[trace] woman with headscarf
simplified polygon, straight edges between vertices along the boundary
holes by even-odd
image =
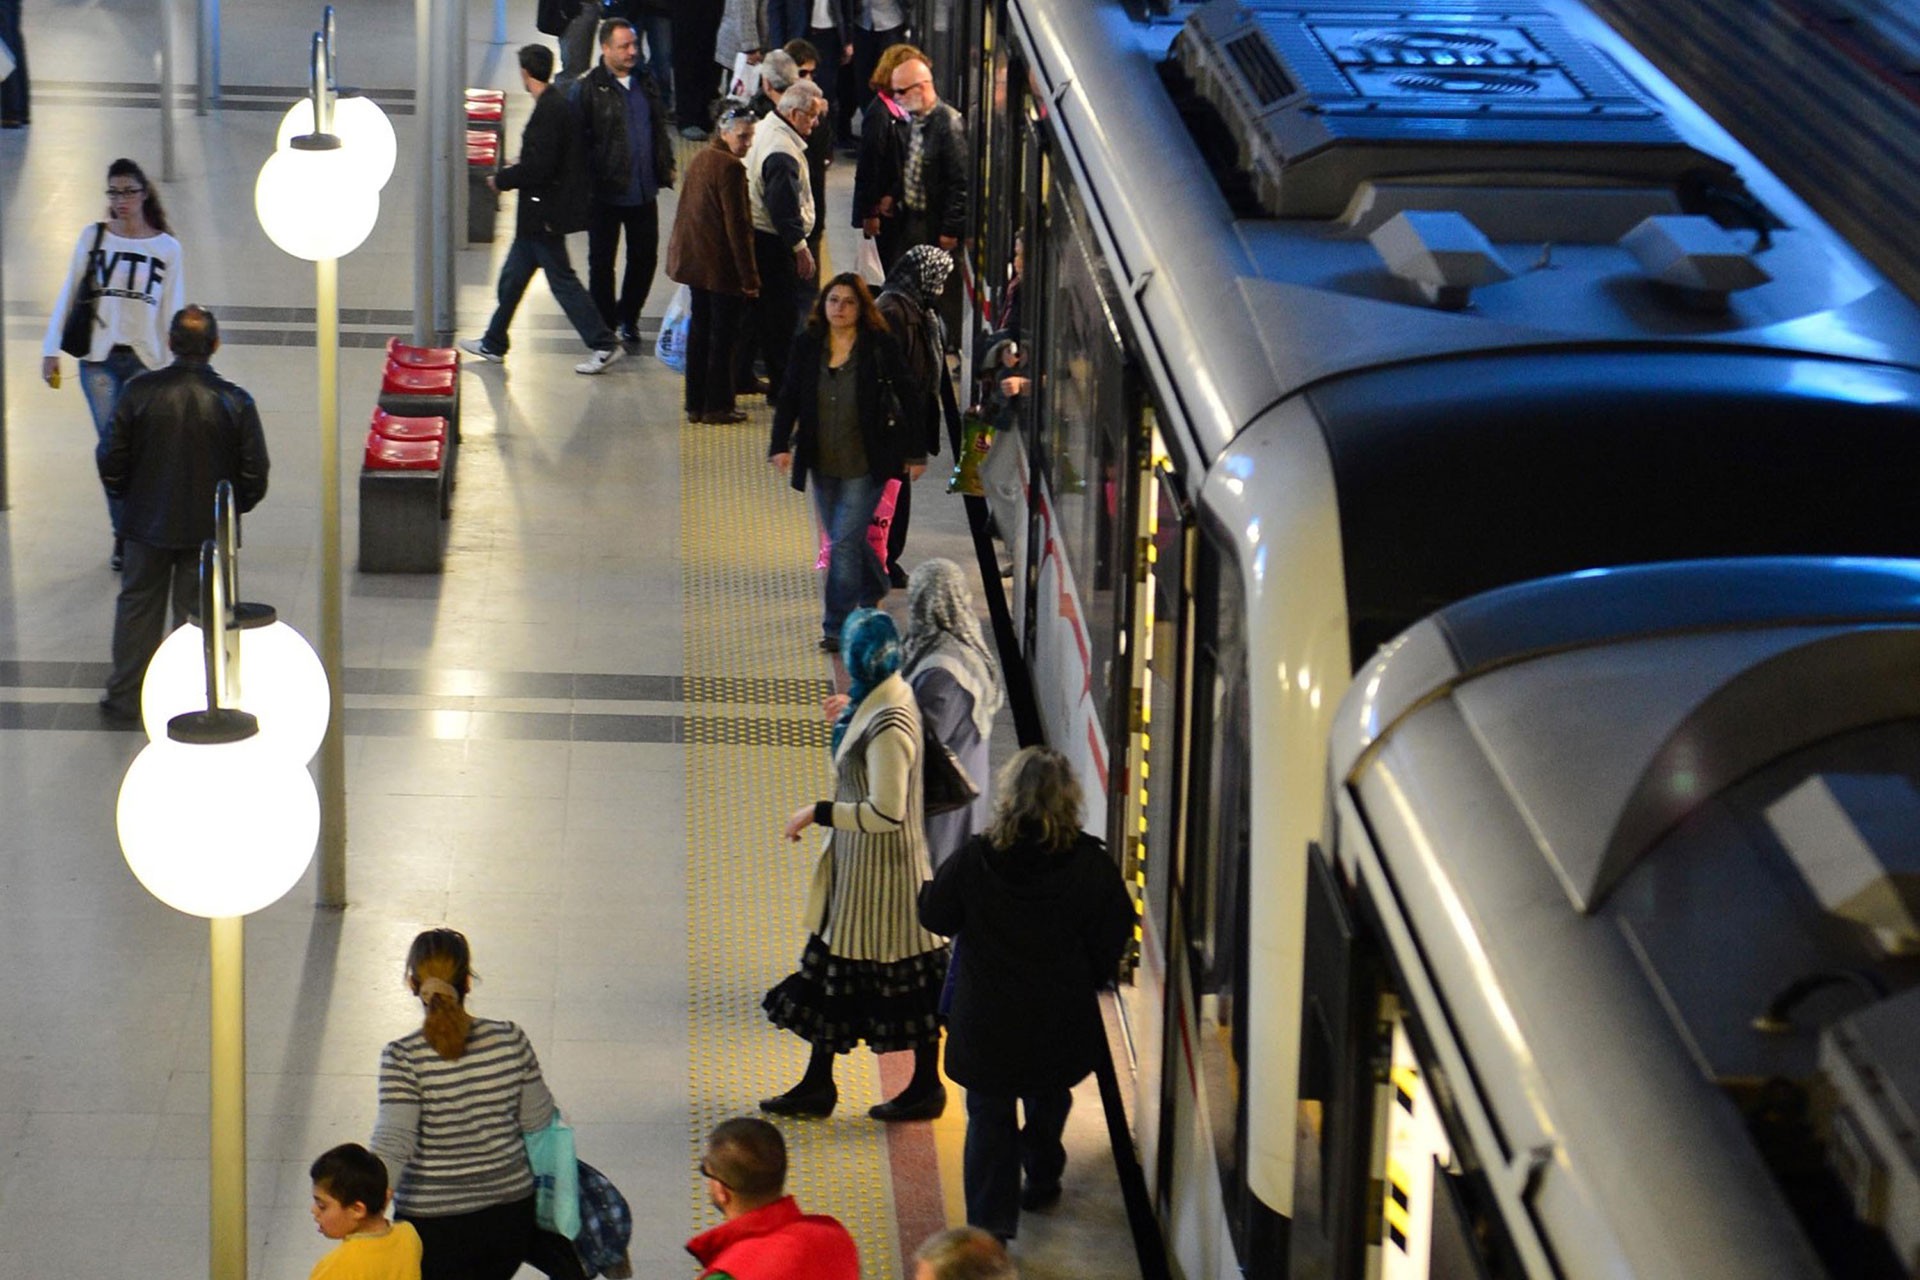
[[[875,304],[899,343],[912,386],[910,392],[919,404],[923,425],[922,447],[927,457],[939,454],[943,399],[948,398],[944,326],[937,307],[954,264],[950,254],[934,245],[917,245],[907,250],[894,265]],[[889,581],[893,587],[905,587],[908,578],[900,563],[910,523],[912,482],[903,476],[888,536]]]
[[[1058,1201],[1067,1157],[1061,1138],[1072,1103],[1072,1087],[1092,1071],[1107,1047],[1097,992],[1113,980],[1134,928],[1133,904],[1116,865],[1099,840],[1082,832],[1082,792],[1069,761],[1045,747],[1027,747],[1010,759],[997,780],[992,823],[951,858],[920,891],[919,918],[925,927],[965,939],[954,951],[954,992],[948,1015],[947,1073],[967,1090],[963,1177],[967,1222],[1009,1240],[1016,1234],[1020,1211],[1045,1209]]]
[[[970,778],[982,787],[973,804],[927,818],[927,840],[931,865],[936,872],[987,821],[990,802],[985,788],[989,770],[989,737],[1002,697],[994,659],[985,642],[963,570],[951,560],[935,557],[914,568],[907,587],[908,618],[903,648],[902,675],[912,690],[929,733],[952,751]]]
[[[813,1048],[804,1077],[793,1088],[759,1103],[771,1115],[830,1116],[837,1102],[833,1060],[865,1041],[874,1053],[913,1049],[914,1076],[897,1096],[868,1110],[871,1117],[887,1121],[929,1119],[942,1114],[947,1096],[938,1071],[937,1005],[948,961],[948,947],[915,919],[915,895],[928,873],[921,765],[922,727],[912,691],[900,676],[901,646],[892,619],[876,609],[858,609],[843,627],[841,652],[850,678],[849,699],[836,716],[830,740],[837,782],[835,798],[802,807],[789,818],[783,834],[793,842],[812,824],[832,829],[815,873],[807,911],[810,933],[797,971],[772,989],[762,1002],[771,1021],[808,1041]]]

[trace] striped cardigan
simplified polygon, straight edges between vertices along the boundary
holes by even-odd
[[[418,1031],[388,1044],[382,1054],[376,1123],[369,1147],[386,1163],[395,1193],[395,1212],[408,1217],[437,1217],[465,1213],[525,1199],[534,1189],[522,1134],[548,1126],[555,1107],[526,1034],[513,1022],[474,1018],[466,1051],[458,1060],[443,1060]]]

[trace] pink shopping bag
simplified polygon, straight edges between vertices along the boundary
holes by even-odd
[[[892,517],[896,506],[901,480],[895,478],[889,480],[884,487],[867,531],[867,537],[884,570],[888,568],[888,540]],[[820,548],[814,568],[824,571],[828,566],[832,545],[824,527],[820,532]]]

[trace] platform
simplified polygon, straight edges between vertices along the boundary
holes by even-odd
[[[368,1137],[380,1046],[419,1021],[400,974],[407,941],[423,926],[448,923],[471,936],[480,980],[471,1007],[526,1026],[587,1159],[613,1176],[635,1210],[635,1275],[693,1276],[682,1242],[715,1220],[694,1168],[706,1129],[798,1077],[804,1046],[765,1023],[757,998],[797,960],[810,849],[780,841],[784,815],[829,787],[820,702],[834,671],[814,649],[818,589],[807,506],[764,462],[766,409],[740,427],[689,426],[680,415],[680,380],[645,353],[591,379],[570,371],[581,349],[539,280],[521,308],[510,361],[463,373],[464,440],[444,576],[347,576],[348,909],[315,910],[311,879],[247,923],[250,1271],[262,1280],[301,1280],[325,1248],[308,1217],[307,1163],[326,1146]],[[10,509],[0,515],[0,1039],[0,1275],[192,1276],[206,1273],[207,929],[148,897],[119,857],[113,797],[142,737],[105,728],[97,715],[116,591],[89,419],[72,370],[58,392],[39,383],[39,339],[75,234],[96,212],[106,163],[123,153],[160,172],[149,6],[114,0],[77,10],[28,0],[26,24],[36,90],[32,128],[0,134]],[[190,296],[220,316],[225,344],[213,364],[259,400],[274,465],[268,497],[245,522],[241,586],[311,637],[317,632],[318,506],[312,271],[270,245],[251,215],[252,182],[304,71],[308,14],[258,0],[225,5],[224,103],[205,119],[179,112],[177,174],[161,189],[187,255]],[[848,1222],[873,1280],[910,1274],[902,1257],[929,1232],[959,1220],[960,1095],[940,1122],[883,1127],[863,1114],[906,1070],[862,1052],[841,1061],[842,1111],[828,1121],[785,1122],[800,1202]],[[342,74],[393,106],[403,154],[371,241],[342,265],[342,454],[350,477],[386,336],[409,330],[413,193],[411,8],[350,0],[339,5]],[[1015,1249],[1028,1278],[1136,1275],[1096,1092],[1088,1081],[1076,1102],[1063,1204],[1026,1220]],[[959,502],[944,495],[944,462],[920,482],[908,564],[937,553],[974,564]],[[497,242],[459,255],[461,336],[484,326],[513,211]],[[472,6],[471,81],[511,88],[508,136],[516,139],[527,108],[507,48],[489,47],[490,12]],[[830,177],[830,255],[852,262],[845,165]],[[351,567],[356,511],[352,484],[345,492],[345,562]],[[646,306],[648,336],[673,287],[659,279]],[[1004,715],[995,755],[1016,745]]]

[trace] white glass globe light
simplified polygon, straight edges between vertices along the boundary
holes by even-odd
[[[340,138],[366,180],[376,189],[383,189],[392,176],[397,160],[397,135],[386,113],[371,98],[354,94],[335,98],[332,132]],[[309,95],[296,103],[284,114],[277,133],[276,150],[285,150],[294,138],[313,133],[313,100]]]
[[[319,831],[319,798],[307,769],[268,747],[258,735],[238,742],[218,745],[183,744],[164,739],[148,744],[129,766],[118,799],[117,823],[124,859],[145,888],[162,902],[185,913],[206,918],[242,917],[276,902],[301,879],[313,855]]]
[[[379,190],[365,179],[345,145],[322,150],[308,150],[291,146],[274,152],[262,167],[256,183],[255,200],[257,219],[272,241],[290,255],[312,261],[343,257],[363,243],[379,216]]]
[[[302,765],[313,758],[325,734],[330,714],[329,684],[322,662],[306,639],[282,621],[240,630],[240,689],[233,705],[256,716],[264,743]],[[165,740],[169,720],[180,714],[207,709],[203,631],[191,621],[172,632],[156,652],[145,674],[141,695],[142,719],[150,741]]]

